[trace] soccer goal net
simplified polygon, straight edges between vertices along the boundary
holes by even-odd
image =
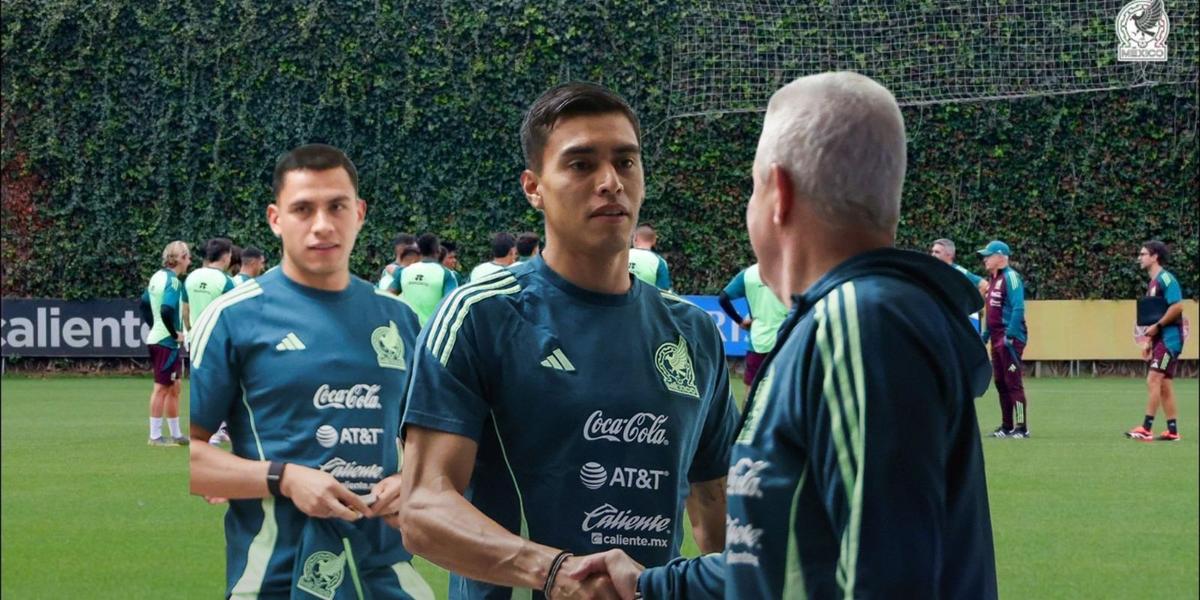
[[[673,117],[763,110],[772,92],[798,76],[831,70],[854,70],[873,77],[891,89],[902,106],[1076,93],[1164,84],[1197,83],[1199,0],[974,0],[962,2],[914,0],[859,2],[846,0],[788,1],[717,0],[692,3],[683,16],[672,59],[670,113]]]

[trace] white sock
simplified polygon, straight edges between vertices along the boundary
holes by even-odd
[[[161,439],[162,422],[164,420],[161,418],[150,417],[149,423],[150,431],[150,439]]]
[[[171,434],[173,438],[178,438],[182,437],[179,421],[178,417],[174,418],[169,418],[167,419]]]

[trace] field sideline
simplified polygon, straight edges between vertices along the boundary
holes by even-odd
[[[63,377],[46,379],[6,376],[0,384],[2,519],[0,593],[7,598],[217,598],[223,593],[224,552],[221,522],[224,509],[187,495],[187,449],[145,446],[149,379],[135,378]],[[984,440],[1001,598],[1118,598],[1132,594],[1187,598],[1200,597],[1200,508],[1198,380],[1176,381],[1182,441],[1175,443],[1138,443],[1124,439],[1120,432],[1137,424],[1144,404],[1144,383],[1136,379],[1027,379],[1032,440]],[[999,422],[994,392],[978,400],[982,428],[989,432]],[[426,562],[417,566],[444,599],[445,573]]]

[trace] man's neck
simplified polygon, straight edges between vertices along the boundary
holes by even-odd
[[[637,249],[649,251],[653,251],[653,245],[648,243],[640,242],[635,242],[633,247]]]
[[[304,286],[327,291],[341,291],[347,288],[350,282],[350,274],[348,268],[328,275],[315,275],[304,272],[290,261],[285,254],[281,268],[286,276],[293,281]]]
[[[492,262],[497,265],[506,267],[512,265],[515,261],[515,257],[511,257],[505,256],[506,257],[493,258]]]
[[[785,255],[782,288],[787,292],[788,298],[782,299],[790,308],[791,304],[790,296],[804,294],[820,279],[838,265],[855,256],[870,251],[894,246],[894,239],[886,235],[850,237],[838,235],[834,231],[827,234],[801,237],[800,242],[790,253],[793,258],[789,261]]]
[[[577,286],[590,291],[607,294],[626,294],[631,286],[629,270],[628,248],[614,254],[602,255],[565,252],[562,244],[552,244],[542,254],[543,259],[549,268],[569,282]]]
[[[1162,266],[1156,263],[1148,269],[1149,276],[1151,280],[1156,279],[1163,270]]]

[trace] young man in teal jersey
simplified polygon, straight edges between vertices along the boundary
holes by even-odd
[[[532,232],[525,232],[518,236],[516,242],[516,248],[517,252],[516,263],[520,263],[527,262],[540,255],[541,251],[541,237]]]
[[[152,365],[154,383],[150,402],[149,445],[157,447],[187,445],[188,440],[181,431],[178,415],[182,373],[181,344],[183,337],[182,307],[188,300],[187,293],[180,278],[186,272],[191,260],[189,247],[183,241],[172,241],[162,251],[162,268],[152,276],[143,295],[144,301],[149,306],[153,322],[146,341]],[[164,439],[161,431],[165,414],[171,434],[170,439]]]
[[[424,327],[443,298],[450,294],[458,285],[457,277],[452,271],[444,267],[439,261],[441,245],[436,235],[432,233],[424,233],[417,240],[417,245],[421,255],[421,261],[393,272],[393,279],[388,289],[391,293],[399,295],[411,306],[418,316],[420,325]]]
[[[399,534],[378,517],[397,511],[396,502],[371,504],[370,495],[398,476],[397,434],[418,326],[412,310],[393,296],[350,274],[349,259],[366,213],[366,203],[358,197],[355,165],[339,150],[319,143],[294,148],[277,162],[273,179],[274,201],[267,209],[268,224],[283,243],[282,265],[218,298],[198,321],[193,336],[191,419],[191,493],[230,501],[225,521],[227,597],[433,599],[433,593],[412,567]],[[204,442],[223,419],[229,423],[231,454]]]
[[[1127,437],[1142,441],[1154,440],[1152,430],[1154,420],[1160,405],[1167,419],[1167,430],[1156,439],[1163,441],[1178,441],[1180,437],[1177,428],[1177,407],[1172,383],[1183,344],[1182,329],[1182,291],[1177,278],[1165,269],[1169,256],[1167,247],[1162,241],[1152,240],[1143,244],[1139,251],[1139,266],[1148,272],[1150,280],[1146,296],[1164,298],[1168,308],[1161,318],[1144,332],[1147,339],[1141,353],[1148,366],[1148,400],[1143,424],[1127,432]]]
[[[515,264],[517,255],[515,238],[508,232],[499,232],[493,235],[491,242],[491,260],[478,265],[470,272],[469,281],[477,281],[487,276],[508,268]]]
[[[382,271],[376,287],[382,290],[388,290],[393,280],[395,272],[408,264],[411,264],[411,261],[406,264],[404,258],[406,251],[416,247],[416,236],[406,233],[400,233],[393,239],[394,261],[386,266]]]
[[[262,250],[254,246],[248,246],[241,251],[242,263],[239,272],[233,278],[235,285],[239,285],[255,278],[262,274],[265,267],[265,255]]]
[[[553,575],[572,560],[568,555],[619,546],[648,564],[662,564],[679,555],[685,503],[699,548],[712,552],[724,546],[724,475],[736,420],[719,333],[706,311],[630,276],[627,246],[645,195],[640,140],[635,114],[617,94],[593,84],[573,83],[551,88],[532,103],[521,128],[526,167],[520,182],[530,205],[544,214],[547,245],[543,256],[467,285],[450,295],[421,335],[404,421],[405,457],[400,525],[410,550],[453,572],[450,596],[456,599],[504,598],[548,591],[549,598],[612,597],[605,577],[579,582]]]
[[[214,238],[207,241],[204,247],[204,262],[202,267],[190,273],[184,283],[188,296],[188,300],[183,309],[185,327],[190,330],[208,305],[219,296],[233,289],[235,285],[234,281],[226,272],[230,264],[233,246],[232,242],[226,238]]]
[[[906,161],[904,124],[892,93],[865,76],[842,72],[800,78],[775,93],[769,102],[753,167],[754,189],[747,210],[747,225],[763,279],[792,309],[754,387],[734,449],[728,476],[729,513],[725,552],[645,570],[617,550],[584,558],[568,577],[607,571],[624,598],[753,599],[836,598],[996,598],[996,576],[984,467],[974,401],[988,383],[987,357],[962,314],[980,306],[982,298],[960,274],[926,255],[893,249]]]
[[[1021,275],[1009,266],[1011,251],[1007,244],[999,240],[994,240],[978,252],[989,274],[982,337],[991,349],[993,373],[1002,413],[1002,423],[990,436],[1000,438],[1025,439],[1031,437],[1028,425],[1027,400],[1023,385],[1023,351],[1029,339],[1024,315],[1025,309],[1024,296],[1025,288]]]
[[[759,265],[757,263],[739,272],[721,292],[718,299],[723,311],[743,329],[750,332],[750,347],[745,358],[744,384],[750,387],[762,363],[775,345],[779,329],[787,315],[788,309],[770,289],[761,278]],[[747,298],[749,314],[743,317],[736,311],[732,301],[741,298]]]
[[[663,290],[671,290],[671,283],[668,266],[665,260],[653,250],[657,240],[657,234],[649,224],[642,224],[637,227],[633,239],[633,247],[629,252],[630,272],[640,279]]]

